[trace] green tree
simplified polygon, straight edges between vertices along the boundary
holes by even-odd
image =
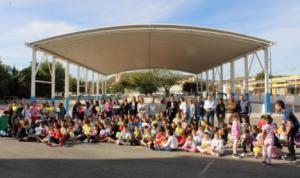
[[[0,98],[3,98],[9,95],[10,93],[10,91],[8,87],[9,81],[11,77],[11,68],[8,66],[2,63],[1,59],[0,62]]]
[[[175,85],[177,84],[179,78],[178,75],[174,74],[175,73],[168,70],[154,70],[155,77],[159,86],[160,87],[164,88],[165,94],[167,96],[171,95],[170,94],[170,88]]]

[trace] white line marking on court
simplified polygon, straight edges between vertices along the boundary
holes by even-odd
[[[203,169],[200,173],[200,175],[204,175],[207,171],[209,168],[215,161],[214,159],[210,160],[209,162]]]

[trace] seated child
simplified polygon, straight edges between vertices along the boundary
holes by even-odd
[[[175,134],[177,137],[182,135],[183,131],[184,133],[184,128],[182,127],[182,123],[180,122],[179,121],[175,130]]]
[[[152,141],[152,137],[150,133],[150,130],[148,126],[145,126],[143,129],[142,137],[140,141],[140,145],[145,146],[149,146],[148,144]]]
[[[211,145],[211,139],[209,138],[209,134],[207,133],[205,133],[201,141],[201,145],[199,146],[197,146],[197,150],[201,153],[203,154],[207,154],[210,153],[211,149],[210,147]]]
[[[214,135],[214,137],[212,141],[211,142],[210,148],[211,148],[210,152],[209,152],[211,155],[219,157],[223,155],[225,151],[225,150],[222,138],[221,138],[219,133],[217,131]]]
[[[241,157],[245,157],[247,154],[247,149],[249,146],[250,150],[250,153],[254,152],[253,151],[253,141],[256,139],[249,133],[251,132],[247,129],[243,135],[241,136],[241,140],[243,149],[243,153],[239,156]]]
[[[117,133],[116,137],[117,139],[116,144],[119,145],[131,145],[132,136],[130,132],[127,128],[128,127],[123,127],[123,130],[122,131]]]
[[[183,132],[181,136],[177,137],[179,147],[181,147],[185,144],[187,137],[187,136],[186,132]]]
[[[254,158],[255,158],[257,159],[262,152],[263,140],[261,131],[257,136],[255,141],[253,143],[254,149],[253,147]]]
[[[63,146],[62,137],[62,135],[60,131],[60,126],[55,122],[53,125],[53,129],[51,129],[51,132],[53,133],[49,133],[49,139],[47,145],[52,147],[53,146]]]
[[[188,152],[195,152],[196,150],[196,145],[193,145],[193,137],[190,133],[187,137],[185,142],[183,146],[178,149]]]
[[[164,143],[159,145],[159,144],[154,145],[154,147],[151,147],[151,149],[163,151],[176,151],[178,148],[178,142],[176,136],[174,134],[173,130],[169,130],[168,133],[168,138],[167,142]]]

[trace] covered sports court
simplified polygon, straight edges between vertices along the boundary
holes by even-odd
[[[219,30],[199,27],[172,25],[131,25],[127,26],[120,26],[100,28],[72,33],[48,38],[25,44],[32,49],[31,100],[35,100],[36,92],[36,82],[51,84],[51,92],[52,100],[55,100],[55,63],[58,59],[66,62],[65,73],[65,96],[66,108],[68,108],[69,102],[69,78],[70,64],[77,65],[77,96],[80,96],[80,80],[83,71],[85,83],[85,94],[88,93],[88,74],[91,73],[92,81],[92,91],[88,94],[100,97],[100,78],[102,82],[102,95],[106,94],[106,76],[122,72],[141,69],[168,69],[187,72],[196,75],[200,80],[200,91],[203,92],[203,83],[213,85],[218,79],[221,84],[220,90],[222,92],[224,83],[223,76],[223,66],[228,63],[230,64],[230,79],[231,93],[234,97],[235,75],[235,68],[234,61],[239,60],[244,60],[244,94],[249,95],[248,80],[253,61],[257,59],[264,73],[265,99],[264,112],[270,112],[270,88],[269,83],[270,61],[269,49],[274,43],[270,41],[250,36]],[[38,61],[49,60],[51,58],[52,62],[52,66],[48,65],[51,76],[51,81],[44,81],[36,80],[36,75],[39,68]],[[258,52],[263,51],[263,59],[260,59]],[[37,52],[43,53],[42,57],[38,60]],[[208,79],[209,71],[212,75],[212,81]]]

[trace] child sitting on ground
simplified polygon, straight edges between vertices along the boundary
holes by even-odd
[[[195,152],[197,151],[197,147],[194,141],[193,140],[193,135],[189,134],[191,135],[188,135],[184,145],[181,147],[180,146],[180,150],[182,150],[188,152]]]
[[[197,150],[202,154],[206,154],[210,153],[211,149],[210,147],[211,143],[211,140],[208,134],[209,133],[205,133],[201,141],[201,145],[199,146],[197,146]]]
[[[211,155],[219,157],[223,155],[225,151],[224,144],[222,138],[221,138],[219,133],[217,131],[214,135],[214,137],[212,141],[211,140],[211,144],[210,149],[211,147],[210,153]]]
[[[62,133],[61,135],[60,129],[61,127],[55,122],[54,122],[53,126],[53,130],[52,128],[51,131],[52,133],[48,135],[50,136],[48,141],[47,145],[52,147],[55,146],[55,147],[58,146],[63,146],[62,137]]]
[[[151,133],[150,135],[150,130],[148,126],[144,126],[146,127],[143,127],[143,132],[142,137],[140,141],[140,145],[144,146],[148,146],[149,142],[150,143],[152,139]]]
[[[259,129],[259,132],[254,142],[253,143],[254,148],[253,149],[254,158],[255,158],[257,159],[262,152],[263,140],[261,131]]]
[[[169,130],[168,133],[168,140],[164,143],[160,145],[158,144],[154,145],[154,147],[149,147],[154,150],[165,151],[176,151],[178,148],[178,142],[176,136],[174,134],[173,130]]]

